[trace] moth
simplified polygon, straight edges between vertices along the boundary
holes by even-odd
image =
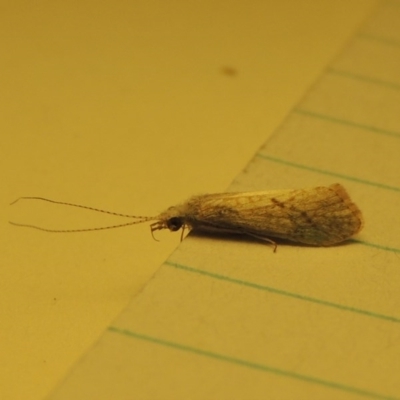
[[[133,220],[123,224],[94,228],[67,230],[56,230],[43,228],[36,226],[11,223],[15,225],[29,227],[50,232],[79,232],[109,229],[142,223],[151,222],[150,227],[152,235],[156,230],[168,229],[173,232],[182,229],[182,237],[185,229],[209,232],[221,232],[248,235],[272,243],[276,247],[275,238],[317,246],[330,246],[346,240],[359,232],[363,226],[363,219],[361,211],[351,200],[344,187],[338,183],[327,186],[322,186],[306,189],[279,190],[248,192],[238,192],[198,195],[177,206],[173,206],[156,216],[151,217],[122,214],[77,204],[56,201],[39,197],[25,197],[18,199],[12,204],[21,199],[33,199],[71,206],[128,218]]]

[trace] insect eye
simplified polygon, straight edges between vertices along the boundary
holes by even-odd
[[[172,217],[174,218],[170,218],[167,222],[167,225],[168,229],[172,231],[176,231],[180,229],[183,225],[183,222],[181,218],[177,217]]]

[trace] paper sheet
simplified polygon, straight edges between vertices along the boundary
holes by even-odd
[[[313,87],[269,141],[260,149],[246,168],[229,187],[229,191],[241,191],[308,187],[341,182],[364,213],[365,227],[358,237],[340,246],[325,248],[280,244],[275,255],[270,246],[252,240],[190,235],[163,265],[155,276],[51,396],[51,400],[72,399],[312,399],[365,398],[400,399],[400,245],[398,231],[400,224],[400,3],[388,2],[381,7]]]
[[[146,224],[124,229],[76,234],[52,234],[14,227],[8,221],[58,228],[91,227],[116,222],[102,214],[25,200],[9,206],[19,196],[39,196],[132,214],[153,215],[195,193],[223,192],[293,108],[376,7],[380,0],[279,0],[258,0],[250,2],[202,1],[145,1],[100,2],[93,0],[26,4],[18,1],[5,3],[0,18],[3,61],[0,65],[0,107],[2,114],[0,121],[0,177],[3,202],[0,206],[0,258],[2,262],[0,285],[0,355],[0,398],[11,400],[40,400],[50,393],[146,284],[180,242],[178,233],[158,232],[159,243],[153,240]]]

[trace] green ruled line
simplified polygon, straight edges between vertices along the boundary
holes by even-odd
[[[294,109],[293,112],[295,113],[304,115],[318,119],[324,120],[332,123],[339,124],[352,127],[359,129],[365,130],[379,134],[393,137],[400,138],[400,133],[398,132],[386,130],[369,125],[365,125],[327,115],[314,112],[309,110],[303,109]]]
[[[239,285],[258,290],[292,298],[332,308],[338,309],[342,311],[350,312],[370,317],[395,323],[400,323],[400,318],[353,307],[327,301],[320,299],[307,296],[297,293],[287,291],[268,286],[242,280],[219,274],[198,269],[169,261],[165,261],[165,265],[187,272],[205,276],[222,281],[228,282],[234,284]]]
[[[394,83],[395,82],[386,81],[371,77],[363,75],[358,74],[353,72],[341,70],[333,68],[331,68],[327,70],[330,74],[332,74],[347,78],[361,81],[385,87],[396,90],[400,90],[400,84]]]
[[[400,254],[400,249],[398,248],[391,247],[369,242],[362,240],[354,239],[350,239],[350,241],[364,245],[369,247],[376,248],[382,250],[391,252],[398,253]]]
[[[320,385],[325,387],[359,395],[369,398],[387,400],[400,400],[398,397],[393,397],[355,387],[306,375],[300,374],[290,371],[277,368],[264,364],[256,363],[246,360],[186,345],[139,333],[119,327],[111,326],[107,329],[111,332],[132,338],[149,342],[154,344],[159,345],[177,350],[186,352],[228,363],[264,372],[286,377],[287,378],[299,380],[307,383]]]
[[[317,168],[301,164],[296,163],[279,158],[268,155],[259,152],[256,156],[269,161],[300,169],[308,170],[309,171],[334,177],[368,185],[380,188],[382,189],[400,192],[400,187],[397,187],[379,183],[351,176]]]
[[[396,47],[400,47],[400,41],[398,40],[383,36],[374,35],[372,34],[362,33],[356,36],[360,38],[367,40],[376,41],[386,45],[388,45]]]

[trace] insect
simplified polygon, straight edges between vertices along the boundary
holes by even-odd
[[[337,183],[329,186],[323,186],[305,189],[210,194],[194,196],[182,204],[170,208],[156,216],[151,217],[122,214],[76,204],[61,202],[39,197],[24,197],[16,200],[13,204],[21,199],[33,199],[71,206],[133,219],[134,220],[123,224],[94,228],[67,230],[56,230],[43,228],[36,226],[11,223],[15,225],[29,227],[50,232],[77,232],[109,229],[153,221],[150,225],[151,233],[158,230],[167,229],[174,231],[182,230],[182,238],[185,228],[198,231],[231,233],[248,235],[272,243],[275,251],[277,245],[271,238],[278,238],[305,244],[319,246],[330,246],[341,242],[351,237],[360,231],[363,226],[363,219],[361,211],[351,200],[343,186]]]

